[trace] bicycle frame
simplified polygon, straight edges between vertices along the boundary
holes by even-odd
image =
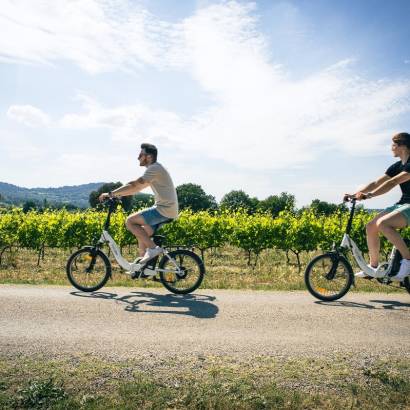
[[[181,272],[180,268],[176,262],[171,258],[164,249],[163,255],[168,258],[176,268],[174,272],[168,269],[161,269],[157,268],[153,269],[150,269],[144,265],[137,263],[131,263],[126,260],[122,255],[120,250],[118,246],[114,240],[109,233],[108,230],[110,223],[110,219],[112,212],[114,212],[116,206],[118,202],[112,199],[111,200],[109,209],[102,233],[97,245],[98,247],[107,242],[115,258],[118,263],[125,271],[130,272],[140,271],[143,267],[146,274],[154,274],[158,272],[170,272],[180,274]]]
[[[116,260],[121,267],[127,271],[133,271],[137,269],[138,268],[138,264],[133,263],[129,263],[122,255],[120,250],[118,246],[114,240],[108,232],[109,231],[103,230],[103,232],[100,238],[98,243],[101,245],[107,242]]]
[[[355,210],[356,200],[352,200],[352,205],[346,231],[341,242],[340,247],[345,248],[350,250],[357,264],[362,270],[365,274],[371,277],[380,278],[387,276],[390,272],[392,268],[393,262],[393,257],[397,248],[393,247],[388,262],[381,263],[376,271],[375,271],[368,266],[364,258],[362,253],[356,244],[350,236],[350,232],[352,227],[352,222]]]

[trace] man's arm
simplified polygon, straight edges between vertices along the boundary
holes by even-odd
[[[140,191],[150,185],[149,184],[143,177],[141,177],[136,180],[132,181],[131,181],[118,188],[114,190],[109,193],[103,193],[99,196],[99,200],[101,201],[108,197],[118,197],[132,195]]]
[[[410,173],[404,171],[392,178],[390,178],[375,189],[367,194],[363,199],[381,195],[388,192],[394,187],[402,183],[406,182],[410,180]]]

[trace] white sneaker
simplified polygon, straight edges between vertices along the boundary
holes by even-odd
[[[146,264],[148,261],[159,255],[163,252],[163,249],[161,247],[157,246],[156,248],[148,248],[142,259],[140,259],[138,263],[142,265]]]
[[[375,278],[373,277],[375,276],[370,276],[365,273],[364,271],[359,271],[361,272],[357,272],[354,276],[358,278],[371,279]],[[369,263],[367,266],[376,274],[377,268],[372,267]]]
[[[406,276],[410,275],[410,260],[406,259],[402,259],[400,268],[398,273],[390,278],[393,281],[398,281],[400,282],[404,280]]]

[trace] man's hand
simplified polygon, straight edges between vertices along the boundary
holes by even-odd
[[[100,202],[102,202],[106,199],[111,197],[112,195],[109,193],[104,193],[100,194],[99,198],[98,198]]]
[[[363,192],[360,191],[355,194],[355,198],[358,200],[366,200],[367,198],[367,194]]]

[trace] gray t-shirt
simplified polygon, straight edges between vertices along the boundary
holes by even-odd
[[[177,194],[172,180],[167,170],[162,165],[156,162],[148,166],[142,178],[151,185],[150,186],[154,193],[155,199],[155,205],[159,213],[165,217],[173,219],[178,217],[178,203]]]

